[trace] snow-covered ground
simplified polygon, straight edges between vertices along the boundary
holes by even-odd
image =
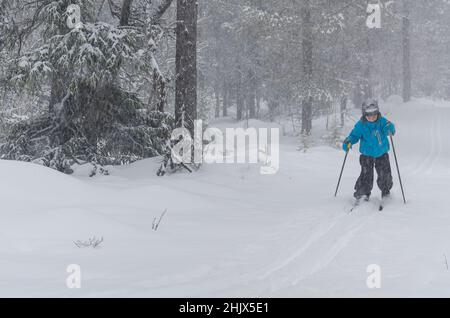
[[[338,198],[333,196],[344,153],[330,147],[317,146],[304,153],[297,150],[298,139],[284,137],[281,141],[280,170],[276,175],[261,175],[257,165],[205,165],[195,174],[180,173],[160,178],[155,176],[159,159],[144,160],[131,165],[112,169],[111,175],[91,178],[68,176],[37,165],[0,160],[0,296],[33,296],[92,297],[96,296],[153,297],[284,296],[289,297],[322,296],[450,296],[450,271],[446,264],[450,262],[450,211],[446,199],[450,193],[450,103],[422,99],[406,104],[390,104],[381,108],[397,126],[396,146],[408,203],[403,204],[392,153],[391,160],[394,176],[393,202],[381,213],[377,211],[378,189],[373,190],[373,200],[348,215],[355,180],[359,173],[357,146],[349,155]],[[81,265],[81,289],[70,289],[66,287],[67,267],[71,264]],[[377,264],[381,271],[381,289],[369,289],[366,283],[369,264]],[[86,240],[94,236],[105,238],[99,248],[78,248],[73,241]],[[157,231],[152,230],[152,223],[167,209]],[[227,126],[222,120],[218,125]]]

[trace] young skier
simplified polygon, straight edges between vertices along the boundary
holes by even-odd
[[[388,138],[389,134],[395,135],[395,126],[385,118],[381,116],[377,100],[371,100],[363,104],[363,116],[355,125],[348,137],[344,140],[343,149],[346,152],[350,150],[352,146],[360,141],[360,154],[361,173],[355,184],[355,191],[354,196],[358,202],[363,196],[365,200],[369,200],[373,186],[374,172],[374,166],[378,174],[377,184],[381,191],[383,199],[389,197],[393,182],[388,152],[390,148]]]

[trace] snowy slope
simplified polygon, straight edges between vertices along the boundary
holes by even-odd
[[[394,176],[393,202],[380,214],[377,210],[378,191],[374,190],[373,202],[363,205],[353,214],[347,214],[355,180],[359,173],[358,155],[355,148],[349,156],[338,197],[333,195],[344,153],[328,147],[316,147],[305,153],[295,150],[299,140],[285,137],[282,141],[279,173],[275,175],[261,175],[256,165],[206,165],[196,174],[177,174],[161,178],[155,177],[158,159],[145,160],[132,165],[113,169],[111,176],[90,178],[67,176],[36,165],[0,160],[0,296],[60,296],[64,297],[125,296],[175,297],[220,296],[371,296],[450,296],[450,273],[444,260],[450,257],[450,213],[446,200],[450,186],[450,103],[416,100],[408,104],[391,104],[382,108],[397,125],[396,145],[408,202],[403,204],[392,154],[391,159]],[[80,290],[66,288],[67,268],[69,264],[80,264],[82,281]],[[381,269],[382,285],[380,289],[368,289],[366,266],[377,263]],[[73,241],[86,240],[94,236],[105,238],[99,249],[77,248]],[[152,230],[153,219],[168,209],[157,231]]]

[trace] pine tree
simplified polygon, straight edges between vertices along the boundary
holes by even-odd
[[[7,78],[18,86],[23,86],[38,92],[50,88],[49,104],[48,109],[35,119],[22,122],[12,127],[6,143],[0,146],[2,158],[33,161],[68,173],[73,163],[92,162],[100,165],[129,163],[138,159],[158,155],[164,151],[166,142],[169,138],[173,122],[169,114],[148,110],[137,94],[126,90],[127,74],[128,70],[137,69],[149,74],[155,69],[154,52],[147,44],[148,36],[144,27],[139,27],[133,20],[131,9],[132,1],[125,2],[119,26],[103,22],[94,22],[95,9],[92,0],[61,0],[55,1],[39,0],[31,4],[20,1],[10,8],[10,13],[23,10],[25,5],[29,11],[21,23],[25,27],[9,35],[21,34],[23,40],[18,57],[10,59]],[[70,28],[67,23],[67,9],[70,4],[75,4],[82,8],[81,27]],[[40,39],[32,46],[28,44],[39,35]]]

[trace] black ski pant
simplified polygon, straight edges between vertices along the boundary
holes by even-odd
[[[374,173],[374,166],[377,173],[377,184],[383,195],[388,195],[393,185],[393,180],[391,172],[391,168],[388,153],[376,158],[360,154],[361,173],[355,185],[355,190],[354,196],[357,198],[365,195],[370,196],[373,187]]]

